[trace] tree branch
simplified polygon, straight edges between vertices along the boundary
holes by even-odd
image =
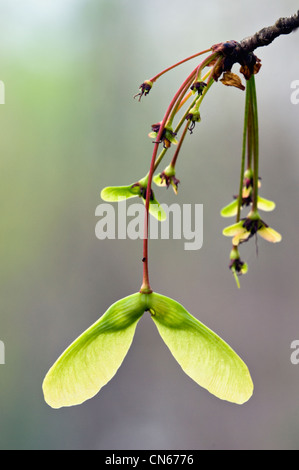
[[[234,63],[238,63],[242,66],[240,70],[247,80],[250,78],[251,74],[256,73],[260,70],[261,62],[252,52],[259,47],[270,45],[274,39],[281,35],[289,34],[299,27],[299,9],[298,12],[291,17],[281,18],[272,26],[266,27],[253,35],[238,42],[233,40],[216,44],[211,47],[212,51],[220,53],[223,55],[223,59],[214,73],[213,78],[217,81],[220,76],[223,72],[230,71]]]
[[[299,27],[299,9],[298,12],[291,17],[281,18],[272,26],[267,27],[263,28],[252,36],[244,39],[239,43],[244,52],[253,52],[256,48],[269,45],[274,39],[281,35],[289,34]]]

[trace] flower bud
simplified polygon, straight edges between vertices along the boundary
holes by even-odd
[[[135,99],[138,95],[139,97],[138,101],[140,101],[142,96],[147,96],[151,89],[154,83],[149,80],[145,80],[140,86],[138,94],[134,95],[134,97]]]

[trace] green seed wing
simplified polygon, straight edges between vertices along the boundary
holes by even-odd
[[[221,216],[224,217],[232,217],[236,215],[238,210],[238,199],[236,199],[230,203],[221,210]]]
[[[126,199],[138,196],[140,192],[140,188],[137,186],[128,185],[130,186],[118,186],[112,187],[114,186],[104,188],[101,192],[101,197],[104,201],[109,202],[117,202]]]
[[[144,312],[144,307],[141,294],[137,293],[123,299],[112,305],[101,318],[83,333],[78,339],[74,341],[58,359],[48,372],[43,383],[43,389],[45,400],[52,408],[57,408],[78,405],[95,396],[104,385],[114,376],[124,359],[131,345],[138,321]]]
[[[240,221],[236,223],[226,227],[223,230],[223,235],[228,237],[233,236],[239,235],[246,232],[246,228],[243,227],[244,221]]]
[[[140,190],[140,186],[129,185],[129,186],[108,187],[104,188],[101,192],[101,197],[104,201],[109,202],[117,202],[137,196],[141,197]],[[160,221],[164,221],[166,219],[166,215],[164,210],[154,196],[149,205],[149,210],[150,214]],[[142,199],[145,204],[145,198],[142,198]]]
[[[159,221],[161,222],[165,220],[166,220],[167,217],[165,212],[163,208],[154,196],[153,195],[153,199],[150,201],[149,206],[149,213]],[[144,204],[146,203],[145,199],[143,199]]]
[[[269,200],[258,196],[257,202],[258,208],[259,209],[265,211],[272,211],[274,210],[276,206],[275,202]]]
[[[152,317],[162,338],[181,367],[194,381],[214,395],[219,398],[233,403],[242,404],[249,400],[253,392],[253,384],[247,367],[237,354],[218,336],[186,311],[183,306],[173,300],[158,294],[152,294],[151,307]]]
[[[166,181],[162,179],[160,175],[161,175],[160,173],[156,175],[153,178],[153,182],[158,186],[164,186],[162,187],[166,186]]]

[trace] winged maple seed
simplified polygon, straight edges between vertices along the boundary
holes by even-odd
[[[44,379],[43,388],[45,401],[53,408],[68,407],[78,405],[95,396],[113,377],[122,363],[132,343],[137,324],[145,313],[149,312],[153,321],[156,326],[161,337],[184,372],[199,385],[221,400],[225,400],[240,405],[249,400],[253,392],[253,384],[248,368],[235,351],[216,334],[196,319],[182,305],[170,298],[156,293],[144,294],[139,292],[122,299],[110,306],[104,315],[67,348],[51,368]]]

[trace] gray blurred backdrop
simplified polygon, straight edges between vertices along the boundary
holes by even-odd
[[[291,342],[299,338],[299,277],[298,272],[299,184],[299,106],[291,103],[291,82],[299,79],[299,32],[279,38],[270,46],[256,51],[263,64],[257,79],[260,132],[262,195],[277,202],[276,210],[264,219],[284,236],[281,244],[273,245],[259,239],[259,253],[257,258],[254,241],[242,248],[242,256],[249,262],[249,271],[238,290],[228,269],[231,240],[222,236],[222,229],[232,221],[220,218],[219,211],[237,191],[242,137],[244,92],[216,84],[202,106],[202,122],[186,142],[177,169],[181,184],[177,198],[171,190],[156,190],[160,202],[202,203],[204,207],[204,244],[199,251],[185,251],[181,240],[151,241],[150,246],[150,273],[152,286],[157,292],[174,298],[227,341],[248,364],[255,384],[255,391],[251,400],[242,407],[220,401],[198,386],[183,373],[161,340],[150,318],[144,317],[139,323],[132,347],[116,376],[95,398],[78,407],[54,411],[43,402],[41,384],[46,372],[62,351],[115,301],[138,290],[141,284],[142,266],[142,243],[138,240],[98,240],[95,235],[95,208],[101,203],[100,190],[107,185],[129,184],[146,175],[153,145],[147,135],[152,124],[161,120],[170,99],[195,62],[188,63],[161,79],[149,96],[139,102],[132,98],[141,83],[173,63],[221,41],[232,39],[240,40],[279,18],[297,12],[298,2],[294,0],[233,1],[168,0],[0,0],[0,78],[5,84],[5,105],[0,105],[1,139],[1,283],[0,339],[5,343],[6,365],[0,365],[0,449],[299,449],[299,367],[291,363]]]

